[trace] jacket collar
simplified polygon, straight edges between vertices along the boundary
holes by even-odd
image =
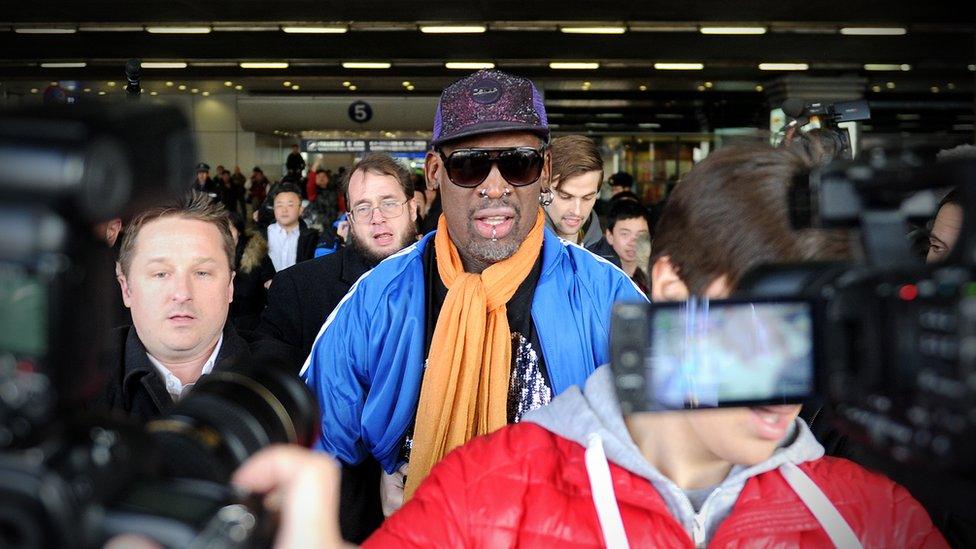
[[[161,411],[173,402],[166,389],[162,379],[149,360],[146,350],[138,335],[134,326],[130,326],[125,342],[124,353],[124,368],[122,382],[122,397],[124,402],[130,403],[139,389],[140,385],[147,391],[157,408]],[[225,325],[223,333],[223,340],[214,364],[214,371],[225,369],[240,357],[248,354],[247,344],[230,325]]]
[[[347,246],[339,249],[336,253],[341,255],[341,263],[339,279],[346,284],[351,285],[373,266],[368,264],[366,258],[352,246]]]

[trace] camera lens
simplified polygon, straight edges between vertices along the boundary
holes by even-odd
[[[223,371],[214,372],[202,378],[187,397],[182,400],[165,416],[148,424],[147,430],[159,449],[164,468],[173,476],[205,479],[226,483],[235,469],[258,450],[273,443],[289,443],[307,446],[312,443],[317,429],[318,413],[314,397],[303,382],[287,369],[250,361]]]

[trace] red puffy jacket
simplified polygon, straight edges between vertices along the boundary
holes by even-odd
[[[560,547],[598,547],[604,544],[584,462],[584,447],[530,423],[520,423],[475,440],[447,455],[432,471],[411,500],[366,542],[365,547]],[[948,547],[926,513],[904,488],[847,460],[825,457],[799,466],[822,489],[867,548]],[[744,487],[730,515],[721,524],[710,542],[710,547],[831,547],[831,543],[821,526],[777,470],[752,477]],[[693,541],[675,519],[649,481],[611,463],[611,475],[626,533],[631,547],[694,548]]]

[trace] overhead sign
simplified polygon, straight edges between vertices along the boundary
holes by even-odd
[[[302,149],[307,152],[331,153],[367,152],[367,140],[317,139],[308,139],[302,141]]]
[[[398,153],[413,152],[426,152],[428,148],[428,142],[424,140],[375,140],[353,139],[346,140],[340,139],[303,139],[302,144],[302,150],[311,153],[353,153],[376,152]]]
[[[371,120],[373,115],[373,111],[370,105],[364,101],[358,100],[349,105],[348,112],[349,118],[355,122],[360,123],[365,123]]]

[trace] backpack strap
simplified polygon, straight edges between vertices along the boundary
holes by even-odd
[[[793,463],[785,463],[778,469],[783,477],[821,525],[836,548],[841,549],[861,549],[861,545],[855,533],[836,508],[823,492],[803,470]]]

